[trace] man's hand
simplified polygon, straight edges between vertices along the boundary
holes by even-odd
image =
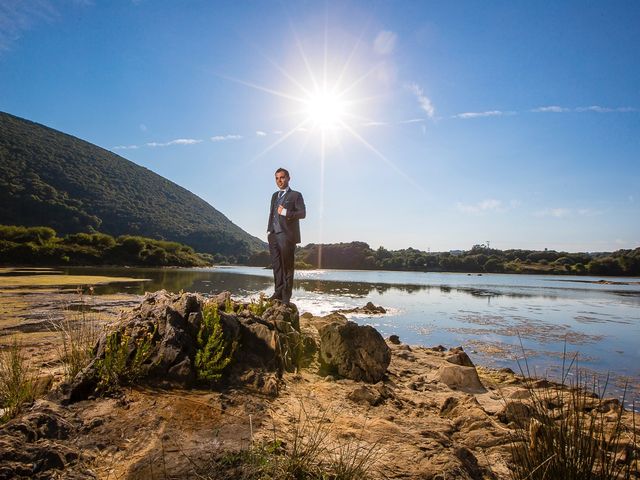
[[[278,214],[281,215],[286,215],[286,209],[281,205],[279,205],[278,208]]]

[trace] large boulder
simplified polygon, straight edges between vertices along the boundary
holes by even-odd
[[[198,336],[203,326],[203,306],[207,303],[217,305],[220,326],[225,347],[224,353],[231,361],[219,383],[238,381],[248,382],[260,388],[266,385],[269,393],[274,393],[273,382],[265,380],[265,374],[274,374],[278,378],[284,370],[293,371],[297,365],[301,342],[297,309],[278,302],[269,308],[260,316],[253,313],[249,305],[231,302],[229,293],[225,292],[209,300],[197,294],[190,293],[172,294],[164,291],[146,294],[140,305],[122,316],[113,331],[103,334],[95,347],[93,360],[66,388],[63,399],[73,401],[85,399],[100,389],[105,380],[104,366],[107,361],[123,363],[125,367],[136,371],[135,381],[162,387],[189,387],[202,379],[196,364],[196,357],[200,348]],[[114,356],[116,348],[120,353]]]
[[[391,353],[389,348],[380,333],[374,328],[370,326],[362,326],[350,321],[345,322],[330,322],[320,328],[320,355],[321,367],[328,372],[335,372],[341,376],[355,380],[376,383],[384,377],[391,359]]]

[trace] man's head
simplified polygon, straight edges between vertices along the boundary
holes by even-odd
[[[289,173],[286,169],[282,168],[278,168],[275,173],[275,182],[279,189],[283,190],[288,187],[290,178]]]

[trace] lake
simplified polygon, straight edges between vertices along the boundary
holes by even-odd
[[[524,351],[530,369],[540,375],[559,376],[565,347],[569,358],[578,353],[579,366],[603,374],[612,373],[616,391],[627,378],[636,390],[640,382],[640,278],[607,278],[612,284],[598,283],[603,277],[490,274],[325,270],[297,271],[293,300],[302,312],[308,311],[316,315],[363,305],[369,301],[388,309],[388,314],[380,316],[347,315],[354,321],[375,326],[384,336],[398,334],[404,343],[434,346],[439,344],[449,347],[462,345],[476,363],[489,366],[506,366],[517,370]],[[235,296],[256,298],[260,291],[270,295],[273,291],[271,270],[251,267],[217,267],[206,269],[69,268],[61,269],[64,273],[142,278],[149,279],[144,283],[115,284],[96,287],[96,293],[142,293],[159,289],[211,293],[227,290]]]

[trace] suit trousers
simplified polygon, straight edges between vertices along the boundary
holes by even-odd
[[[285,303],[289,303],[292,293],[294,273],[294,257],[296,244],[292,241],[288,239],[286,233],[275,233],[271,232],[268,236],[268,241],[273,270],[275,289],[274,297],[280,299]]]

